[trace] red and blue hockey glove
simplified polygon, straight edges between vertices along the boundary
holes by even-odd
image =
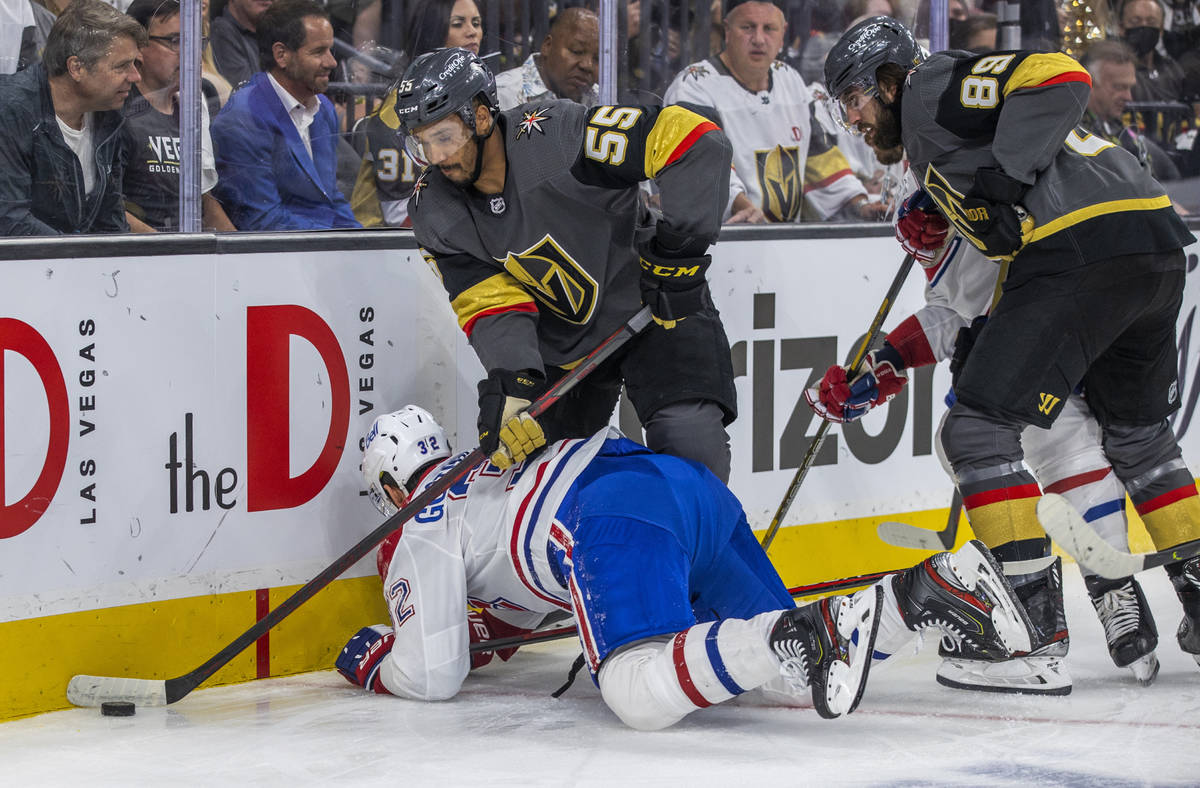
[[[486,609],[481,611],[469,610],[468,615],[468,627],[470,643],[474,644],[501,638],[514,637],[528,633],[530,630],[512,625],[500,619]],[[481,651],[471,653],[471,669],[481,668],[490,663],[495,655],[503,661],[509,660],[517,651],[517,646],[496,651]]]
[[[641,270],[640,286],[643,303],[650,307],[654,320],[666,329],[674,328],[677,322],[702,310],[708,298],[706,272],[711,263],[711,256],[704,254],[708,243],[695,238],[677,235],[659,222],[656,236],[638,247]]]
[[[907,377],[899,373],[903,366],[899,352],[886,343],[880,350],[869,353],[863,361],[858,375],[852,380],[847,380],[847,368],[837,365],[830,367],[816,389],[806,389],[804,395],[808,404],[816,414],[827,421],[838,423],[854,421],[866,414],[870,409],[890,401],[907,382]]]
[[[932,263],[938,251],[946,242],[950,224],[938,211],[937,206],[925,190],[917,189],[903,202],[898,210],[895,234],[903,249],[924,265]]]
[[[1007,257],[1018,251],[1022,245],[1022,223],[1025,217],[1024,209],[1018,209],[1017,205],[1027,189],[1026,185],[995,168],[981,168],[976,171],[973,185],[962,201],[963,220],[967,224],[966,231],[977,240],[975,244],[989,258]]]
[[[395,637],[392,627],[384,625],[361,628],[348,642],[335,661],[336,668],[349,681],[370,691],[383,694],[391,694],[379,679],[379,671],[384,659],[389,655],[394,643]]]
[[[490,372],[488,377],[478,383],[479,404],[478,427],[480,448],[489,455],[492,463],[498,468],[505,469],[529,456],[547,443],[543,429],[533,417],[524,412],[543,390],[545,381],[544,374],[539,370],[513,371],[498,369]]]

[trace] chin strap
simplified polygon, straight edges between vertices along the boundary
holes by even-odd
[[[485,141],[494,133],[496,125],[496,117],[493,113],[491,124],[488,133],[482,136],[475,132],[472,134],[476,144],[476,162],[470,180],[470,184],[474,185],[480,176],[484,158],[483,154]]]

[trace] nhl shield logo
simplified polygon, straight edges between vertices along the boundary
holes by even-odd
[[[506,204],[504,198],[501,196],[497,196],[490,199],[489,204],[490,209],[493,215],[502,215],[506,210]]]
[[[1168,404],[1172,405],[1176,402],[1178,395],[1178,381],[1173,381],[1168,388],[1167,399]]]

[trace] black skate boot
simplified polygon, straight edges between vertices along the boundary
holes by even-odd
[[[1200,555],[1166,567],[1168,575],[1183,606],[1184,615],[1177,632],[1177,639],[1182,650],[1192,655],[1200,665]]]
[[[1132,577],[1116,580],[1086,575],[1084,579],[1093,606],[1103,626],[1111,658],[1118,668],[1129,667],[1138,682],[1148,687],[1158,675],[1159,665],[1155,652],[1158,641],[1156,625],[1139,583]]]
[[[1016,650],[1011,658],[996,660],[965,642],[951,649],[945,641],[939,651],[943,661],[937,672],[937,682],[953,688],[1004,693],[1063,695],[1070,694],[1072,685],[1064,663],[1069,644],[1062,598],[1061,561],[1057,559],[1044,570],[1019,577],[1013,588],[1032,624],[1030,648],[1027,652]]]
[[[834,718],[852,712],[860,701],[865,687],[878,627],[883,590],[877,587],[850,597],[833,597],[783,612],[769,636],[769,644],[781,662],[781,673],[790,684],[810,687],[815,710],[824,718]]]
[[[895,575],[893,586],[905,624],[912,630],[936,629],[942,633],[944,643],[965,646],[987,659],[1003,659],[1018,651],[1029,651],[1031,623],[995,559],[981,542],[972,540],[954,553],[944,552],[933,555],[915,567]]]

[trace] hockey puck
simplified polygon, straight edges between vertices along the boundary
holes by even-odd
[[[133,716],[135,713],[135,704],[131,702],[121,701],[111,701],[102,703],[100,707],[101,714],[105,716]]]

